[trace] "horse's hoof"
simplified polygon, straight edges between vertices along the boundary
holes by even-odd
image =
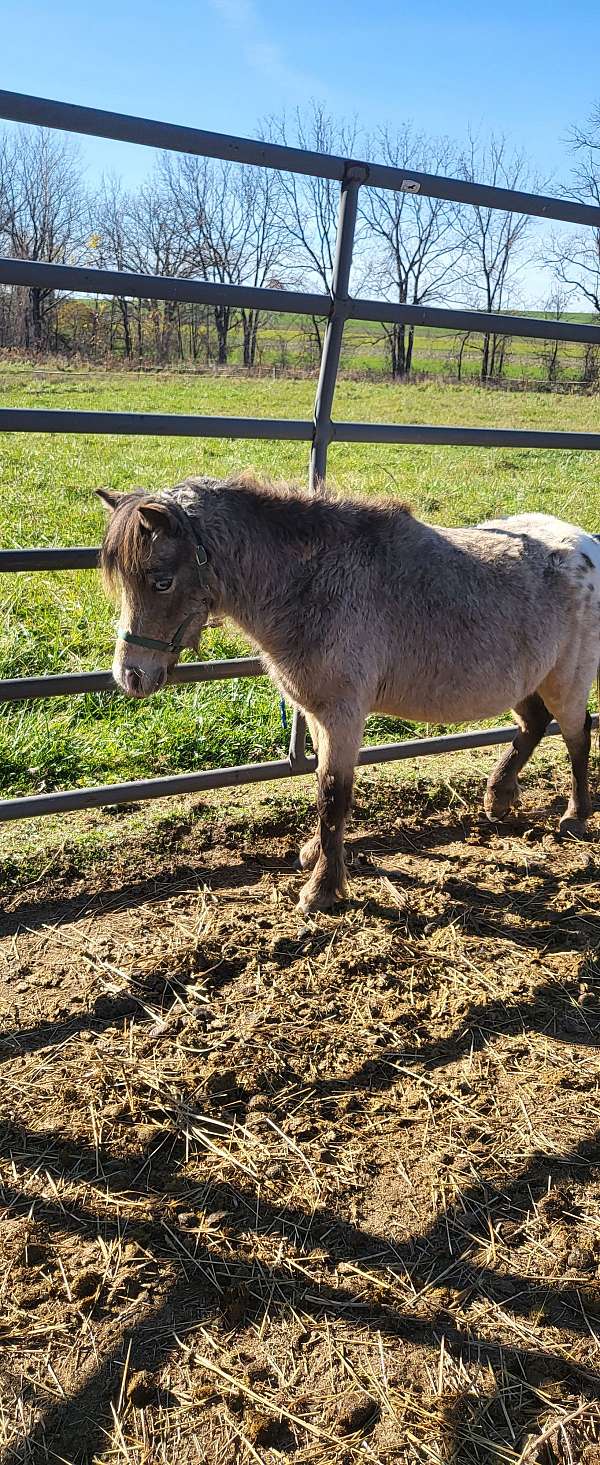
[[[484,804],[484,812],[490,824],[495,825],[504,821],[508,816],[510,812],[510,804],[502,807],[495,803]]]
[[[575,816],[566,813],[559,821],[559,835],[563,837],[581,840],[587,838],[587,829],[585,821]]]
[[[520,791],[518,785],[507,791],[501,791],[494,789],[487,789],[484,798],[484,809],[488,820],[492,823],[500,822],[509,816],[511,811],[519,806],[520,800]]]
[[[299,910],[305,915],[320,911],[325,912],[333,909],[346,898],[347,893],[345,888],[341,892],[337,889],[329,886],[317,885],[310,881],[301,889],[298,904]]]

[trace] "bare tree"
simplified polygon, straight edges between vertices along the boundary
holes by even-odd
[[[0,132],[0,240],[5,248],[6,242],[10,237],[11,219],[14,206],[13,199],[14,180],[12,176],[13,168],[12,149],[8,134]]]
[[[90,241],[96,263],[100,266],[156,275],[188,277],[194,270],[193,241],[186,230],[179,201],[172,186],[172,180],[161,159],[148,179],[134,192],[127,192],[116,178],[105,179],[93,206],[94,229]],[[121,321],[125,356],[144,355],[144,327],[150,322],[154,358],[160,362],[172,358],[175,342],[178,355],[184,355],[182,333],[184,325],[189,329],[191,340],[197,340],[193,330],[198,324],[192,317],[193,306],[183,318],[182,308],[176,301],[134,300],[120,297],[116,299]]]
[[[334,261],[339,207],[340,186],[337,180],[285,173],[279,175],[279,218],[286,249],[286,262],[292,284],[308,291],[322,290],[329,294]],[[306,114],[297,109],[291,124],[285,116],[268,118],[261,131],[269,141],[322,153],[336,153],[350,158],[355,150],[357,129],[355,122],[336,122],[319,103],[313,102]],[[312,331],[317,351],[321,353],[324,322],[317,317],[311,317]]]
[[[141,187],[131,200],[128,222],[129,236],[129,250],[133,267],[137,272],[169,276],[189,276],[194,265],[189,241],[181,228],[180,217],[170,190],[158,170]],[[178,325],[179,355],[181,351],[180,307],[177,302],[152,300],[145,303],[152,322],[155,356],[159,362],[168,360],[172,354],[175,329]]]
[[[10,234],[12,187],[12,170],[8,134],[2,133],[0,137],[0,253],[10,253]],[[9,287],[0,286],[0,345],[5,346],[13,343],[14,331],[15,303],[19,292]]]
[[[567,297],[583,297],[596,312],[600,312],[600,228],[592,228],[588,226],[580,231],[566,230],[553,234],[547,254],[547,262],[554,266],[555,276]],[[574,129],[572,135],[572,150],[576,159],[568,194],[581,202],[600,206],[600,104],[598,104],[587,123]]]
[[[578,296],[584,298],[595,312],[600,312],[600,230],[590,229],[588,231],[575,234],[570,238],[553,235],[550,242],[546,257],[548,262],[554,266],[556,279],[570,297]]]
[[[100,190],[91,205],[91,219],[88,246],[98,267],[124,271],[134,268],[133,252],[131,236],[134,205],[132,197],[124,190],[120,181],[113,176],[103,178]],[[126,358],[130,358],[134,355],[132,324],[132,306],[128,297],[115,297],[115,304],[120,316],[123,335],[123,347]],[[109,351],[113,350],[113,332],[111,324]],[[141,317],[138,317],[138,345],[141,328]]]
[[[458,333],[452,338],[451,357],[455,356],[456,360],[456,378],[459,383],[462,381],[463,369],[463,364],[465,353],[470,344],[472,332],[468,331]]]
[[[74,262],[82,255],[85,236],[85,199],[79,151],[71,139],[48,129],[19,129],[3,138],[0,150],[0,231],[3,250],[14,257],[56,263]],[[29,287],[22,295],[25,305],[23,316],[23,344],[38,350],[48,341],[51,319],[60,300],[52,288]]]
[[[205,279],[225,284],[246,284],[259,287],[276,283],[282,255],[282,230],[278,205],[279,181],[276,173],[186,155],[178,158],[165,154],[161,160],[162,179],[171,198],[188,267]],[[242,325],[244,366],[254,366],[261,313],[245,306],[238,315]],[[214,320],[217,339],[217,360],[221,365],[228,361],[229,333],[236,315],[229,304],[214,306]]]
[[[464,249],[465,291],[470,303],[488,312],[502,312],[512,291],[513,298],[527,259],[525,248],[532,222],[527,215],[476,205],[462,208],[457,216]],[[505,137],[492,135],[484,142],[470,136],[468,147],[461,157],[459,167],[460,175],[469,182],[477,182],[510,189],[538,189],[543,186],[531,176],[528,161],[522,152],[510,150]],[[483,338],[480,375],[483,382],[500,374],[504,358],[501,337],[488,332]]]
[[[543,370],[545,379],[549,388],[553,389],[557,385],[561,371],[560,350],[560,342],[555,339],[542,341],[538,354],[538,359]],[[544,307],[544,313],[551,320],[560,322],[564,317],[567,300],[566,292],[559,284],[555,284],[549,294]]]
[[[408,191],[365,189],[362,194],[361,215],[368,228],[367,245],[373,243],[374,255],[370,268],[379,292],[401,305],[447,300],[456,286],[461,255],[464,244],[457,230],[457,208],[448,201]],[[448,138],[428,139],[406,124],[393,134],[387,127],[379,130],[369,141],[369,152],[392,167],[423,172],[450,173],[456,166],[456,150]],[[393,376],[408,376],[413,362],[414,327],[394,322],[383,327]]]
[[[267,286],[277,288],[280,283],[285,238],[279,205],[280,185],[278,174],[268,170],[242,169],[240,203],[247,222],[243,249],[240,256],[241,269],[237,283],[249,283],[256,287]],[[243,306],[241,313],[243,336],[243,357],[245,366],[253,366],[255,362],[260,315],[257,309]]]

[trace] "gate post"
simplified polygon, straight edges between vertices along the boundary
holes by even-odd
[[[331,413],[336,384],[344,326],[348,315],[349,296],[348,291],[352,263],[359,189],[367,180],[369,171],[365,164],[349,163],[341,185],[335,255],[331,286],[331,305],[323,345],[314,411],[314,425],[309,468],[309,492],[317,493],[326,476],[327,453],[332,433]],[[295,771],[308,766],[306,750],[306,721],[297,708],[294,713],[288,753],[291,768]]]

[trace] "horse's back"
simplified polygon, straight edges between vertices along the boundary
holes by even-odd
[[[567,567],[571,558],[578,564],[582,557],[587,557],[588,567],[600,573],[600,535],[594,535],[575,524],[541,512],[530,512],[495,520],[485,521],[475,527],[479,530],[506,536],[507,540],[516,535],[522,542],[524,547],[530,545],[538,547],[541,556],[548,555],[555,566],[558,562],[556,556],[561,557]]]

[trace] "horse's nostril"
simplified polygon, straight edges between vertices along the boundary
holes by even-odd
[[[136,666],[132,666],[127,669],[126,674],[130,689],[134,692],[140,691],[142,687],[142,671]]]
[[[166,667],[160,667],[157,671],[156,690],[160,690],[165,684],[167,679],[167,671]]]

